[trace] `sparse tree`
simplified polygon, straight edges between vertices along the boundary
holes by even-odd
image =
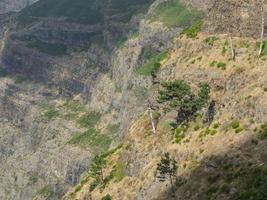
[[[103,168],[104,168],[106,164],[106,160],[101,156],[96,155],[92,162],[89,172],[89,176],[95,179],[96,183],[100,183],[102,184],[104,180]]]
[[[178,166],[177,168],[177,161],[175,159],[171,158],[169,153],[165,153],[163,157],[162,155],[160,162],[157,165],[157,169],[159,181],[164,182],[168,179],[169,179],[171,184],[172,190],[174,190],[174,177],[175,179]]]
[[[178,124],[184,124],[188,125],[189,121],[194,117],[196,113],[202,109],[208,102],[209,98],[210,88],[208,84],[202,84],[199,91],[198,95],[196,95],[192,92],[190,86],[184,81],[180,80],[176,80],[174,81],[168,81],[161,84],[162,87],[160,91],[159,90],[158,102],[164,105],[167,110],[176,109],[178,109],[178,113],[177,118],[176,120]]]

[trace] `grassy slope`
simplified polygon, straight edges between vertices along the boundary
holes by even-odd
[[[146,191],[149,199],[178,199],[192,199],[196,196],[206,199],[262,200],[266,198],[267,164],[265,147],[267,143],[266,136],[266,125],[261,127],[266,119],[265,114],[262,118],[260,112],[256,112],[252,102],[256,101],[258,105],[264,108],[267,96],[264,84],[266,69],[262,66],[265,61],[266,55],[259,59],[255,50],[256,41],[234,37],[233,41],[236,45],[237,56],[236,61],[229,61],[228,51],[223,51],[225,43],[225,36],[218,36],[214,39],[206,35],[200,34],[194,39],[189,39],[184,36],[180,37],[178,48],[174,49],[162,68],[163,72],[171,66],[174,70],[170,77],[177,79],[184,77],[194,85],[198,86],[199,82],[215,79],[210,82],[212,89],[212,96],[216,101],[218,105],[225,103],[225,107],[217,107],[219,114],[210,126],[203,124],[202,120],[193,121],[180,143],[175,143],[175,137],[172,137],[173,132],[170,128],[169,121],[174,120],[173,115],[163,115],[159,122],[157,136],[152,135],[151,130],[149,116],[145,114],[139,118],[133,126],[129,135],[124,142],[124,146],[121,150],[108,158],[107,174],[112,168],[113,163],[124,160],[126,171],[135,169],[139,172],[134,175],[124,177],[120,182],[110,181],[105,188],[97,188],[90,194],[93,199],[100,199],[107,194],[111,195],[113,199],[120,199],[123,195],[129,199],[134,199],[136,194],[142,190]],[[161,153],[169,151],[179,162],[177,185],[175,192],[176,197],[171,197],[168,183],[166,188],[163,183],[155,182],[155,169]],[[83,195],[88,195],[90,180],[88,182],[84,182],[79,192],[72,194],[77,199],[82,199]],[[225,68],[209,65],[215,60],[219,63],[225,63]],[[237,80],[241,84],[235,84],[235,88],[223,88]],[[243,108],[246,111],[239,120],[238,117]],[[183,55],[183,58],[177,58],[177,55]],[[204,78],[199,75],[202,74]]]

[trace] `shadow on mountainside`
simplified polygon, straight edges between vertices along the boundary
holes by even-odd
[[[232,150],[221,155],[216,155],[203,159],[200,163],[186,178],[178,177],[175,184],[174,193],[169,189],[159,196],[160,200],[166,199],[171,200],[267,200],[267,152],[266,148],[267,144],[267,140],[259,140],[252,137],[240,146],[233,147]]]

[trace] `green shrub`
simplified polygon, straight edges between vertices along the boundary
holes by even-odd
[[[98,122],[100,120],[101,116],[99,113],[95,112],[92,112],[88,113],[84,115],[77,120],[77,124],[81,127],[86,128],[91,128],[95,126]]]
[[[181,143],[181,142],[185,137],[186,131],[187,133],[187,128],[184,126],[178,126],[180,127],[176,128],[174,136],[176,144],[177,143]]]
[[[226,68],[226,63],[220,62],[217,63],[217,68],[219,68],[223,70],[227,69]]]
[[[243,131],[244,129],[241,127],[235,129],[235,133],[239,133]]]
[[[115,179],[115,182],[119,182],[126,176],[124,164],[122,163],[117,163],[114,167],[111,173],[113,178]]]
[[[198,34],[201,30],[203,25],[203,21],[199,21],[197,22],[190,27],[183,30],[182,34],[184,34],[189,38],[196,38]]]
[[[259,138],[262,139],[260,140],[267,139],[267,122],[263,124],[262,124],[260,128],[259,134]]]
[[[102,198],[101,200],[112,200],[112,197],[108,194],[103,197]]]
[[[153,55],[148,56],[148,62],[140,67],[137,71],[138,74],[141,75],[147,76],[156,74],[160,68],[161,64],[160,63],[167,58],[169,54],[167,53],[169,52],[165,51],[160,53],[159,54]]]
[[[98,186],[98,182],[97,181],[93,181],[90,185],[89,188],[90,193],[91,192]]]
[[[216,66],[217,62],[218,61],[213,61],[210,63],[210,67],[212,67]]]
[[[231,127],[234,129],[238,129],[240,126],[240,122],[238,120],[234,120],[233,122],[232,120]]]
[[[82,148],[91,148],[97,152],[103,152],[107,151],[112,141],[112,140],[109,136],[102,134],[99,133],[101,132],[93,128],[91,128],[86,131],[82,133],[78,133],[73,136],[69,141],[68,144],[79,146]]]

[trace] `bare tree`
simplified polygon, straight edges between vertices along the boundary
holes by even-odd
[[[155,135],[156,133],[156,128],[153,116],[153,110],[150,102],[147,104],[149,105],[148,108],[148,112],[150,119],[152,127],[152,130]]]
[[[228,42],[231,53],[231,56],[234,61],[235,59],[235,53],[232,41],[232,38],[230,32],[228,34]]]
[[[261,8],[261,23],[262,21],[261,26],[261,32],[260,45],[259,56],[261,56],[264,46],[264,35],[265,19],[264,5],[264,1],[262,0],[260,0]]]

